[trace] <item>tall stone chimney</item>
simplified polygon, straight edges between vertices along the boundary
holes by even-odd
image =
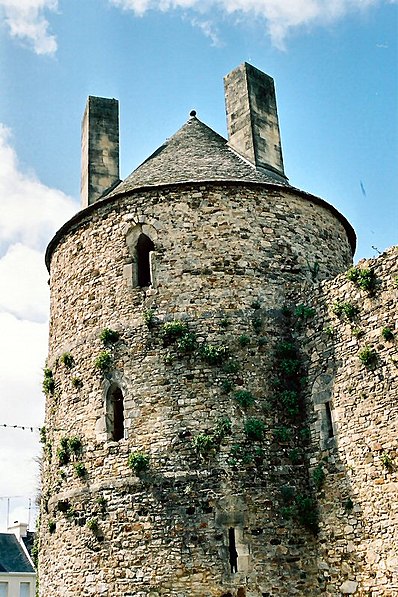
[[[235,69],[224,78],[225,97],[226,107],[229,145],[258,168],[272,171],[285,178],[280,137],[274,82],[272,78],[249,64],[245,63]]]
[[[105,192],[113,187],[119,180],[119,109],[117,100],[112,99],[89,96],[87,102],[82,122],[82,135],[81,139],[82,155],[81,190],[81,203],[82,209],[97,201]]]

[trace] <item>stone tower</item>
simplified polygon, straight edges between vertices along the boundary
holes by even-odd
[[[44,386],[47,395],[40,536],[40,593],[41,597],[100,595],[111,597],[264,597],[320,594],[323,587],[317,564],[317,507],[309,471],[312,450],[306,422],[312,412],[305,395],[305,369],[292,329],[300,329],[313,314],[302,293],[350,267],[356,238],[347,220],[325,201],[290,186],[284,172],[273,79],[245,63],[225,78],[228,141],[201,122],[193,111],[184,126],[117,186],[117,138],[105,148],[106,130],[115,130],[115,104],[99,98],[89,100],[110,119],[97,134],[86,129],[82,138],[94,139],[91,151],[103,169],[101,183],[90,198],[82,197],[83,209],[61,228],[48,247],[46,258],[50,273],[51,307],[49,350]],[[83,157],[83,180],[93,180],[92,164]]]

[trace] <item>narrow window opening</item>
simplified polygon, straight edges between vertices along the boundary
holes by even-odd
[[[109,436],[112,441],[119,441],[124,438],[124,398],[121,390],[117,385],[110,388],[107,401],[108,429]]]
[[[326,402],[325,405],[326,419],[327,429],[328,439],[330,439],[334,437],[334,431],[333,426],[332,415],[330,406],[330,402]]]
[[[236,549],[235,530],[234,528],[229,528],[229,559],[231,571],[231,573],[236,573],[238,570],[238,565],[237,567],[238,559],[238,553]]]
[[[137,270],[137,283],[139,287],[147,287],[152,285],[151,256],[151,252],[154,251],[154,245],[151,239],[145,234],[141,233],[138,239],[136,246]]]

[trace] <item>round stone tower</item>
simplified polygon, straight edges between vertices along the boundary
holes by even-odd
[[[305,375],[291,336],[291,327],[311,315],[311,305],[297,304],[301,288],[337,274],[350,266],[356,237],[346,219],[324,201],[290,186],[284,174],[273,80],[246,63],[225,78],[229,141],[224,139],[191,114],[189,120],[123,182],[118,180],[118,102],[90,97],[83,123],[83,209],[64,225],[51,242],[46,255],[51,281],[51,311],[49,352],[44,381],[47,400],[44,446],[39,572],[41,597],[100,595],[111,597],[252,597],[317,594],[316,529],[306,458],[306,410],[298,389]]]

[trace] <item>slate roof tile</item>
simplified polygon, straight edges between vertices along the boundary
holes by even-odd
[[[15,535],[8,533],[0,533],[0,571],[5,572],[13,572],[34,573],[35,571],[23,550],[21,545]]]
[[[250,182],[279,184],[285,186],[289,186],[287,180],[270,170],[257,168],[233,150],[228,144],[227,140],[195,117],[191,117],[177,132],[161,146],[124,180],[105,196],[109,197],[134,190],[141,187],[188,182],[237,180]]]

